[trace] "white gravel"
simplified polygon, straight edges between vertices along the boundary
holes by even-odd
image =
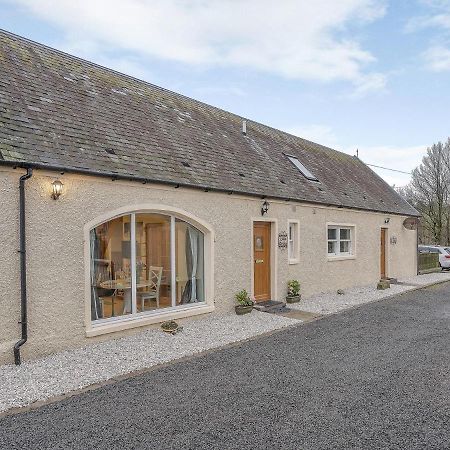
[[[60,395],[137,370],[146,368],[246,339],[278,329],[298,324],[300,321],[280,316],[254,311],[250,314],[239,316],[232,314],[212,314],[184,324],[181,332],[175,335],[168,335],[157,329],[149,330],[127,337],[90,345],[79,349],[62,352],[38,360],[23,362],[21,366],[8,365],[0,367],[0,413],[14,407],[26,406],[34,402],[48,399]]]
[[[298,324],[299,320],[254,311],[250,314],[238,317],[234,314],[213,314],[185,323],[183,331],[175,335],[168,335],[157,329],[149,330],[130,336],[55,354],[38,360],[26,361],[19,367],[12,365],[0,366],[0,412],[65,394],[78,389],[138,370],[143,369],[256,336],[264,333]],[[289,308],[324,314],[331,314],[361,304],[381,299],[422,286],[450,279],[450,272],[444,272],[418,276],[402,281],[408,285],[393,285],[389,290],[377,291],[375,286],[358,287],[346,290],[343,296],[334,292],[317,295],[302,300],[297,304],[289,304]]]
[[[391,288],[384,290],[377,290],[376,285],[356,287],[344,290],[344,295],[337,294],[337,291],[319,294],[303,299],[298,304],[288,304],[289,308],[321,314],[331,314],[362,304],[367,303],[385,298],[411,290],[415,289],[419,286],[423,287],[432,284],[442,281],[450,281],[450,272],[439,272],[420,275],[403,280],[399,280],[402,284],[396,285],[392,283]]]
[[[428,274],[420,275],[407,279],[401,281],[408,283],[413,283],[418,285],[423,286],[436,283],[442,281],[450,280],[450,271],[443,271],[439,272],[431,273]]]

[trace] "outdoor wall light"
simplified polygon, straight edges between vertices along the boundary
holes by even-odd
[[[269,207],[269,203],[266,201],[264,201],[264,202],[261,209],[261,215],[264,216],[268,211]]]
[[[59,180],[56,180],[52,182],[52,195],[51,197],[55,200],[57,200],[60,196],[62,193],[64,184]]]
[[[384,222],[385,224],[389,224],[390,220],[390,218],[386,218]]]

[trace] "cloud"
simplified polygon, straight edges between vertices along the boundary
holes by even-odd
[[[283,127],[287,132],[312,141],[341,151],[354,156],[357,148],[359,151],[359,156],[365,163],[397,170],[404,172],[410,172],[421,163],[421,161],[426,152],[427,145],[409,146],[400,146],[390,145],[380,146],[366,145],[360,143],[350,146],[342,145],[338,137],[330,126],[321,124],[307,124],[288,127]],[[383,169],[372,167],[370,168],[391,185],[403,186],[409,183],[410,179],[410,175]]]
[[[385,12],[384,0],[285,0],[281,3],[270,0],[189,0],[182,2],[178,0],[76,0],[16,0],[34,15],[62,28],[67,34],[69,40],[80,38],[99,49],[109,50],[115,48],[145,56],[203,67],[231,66],[248,68],[291,79],[300,79],[326,82],[341,80],[353,83],[361,94],[383,87],[385,81],[381,74],[370,72],[367,67],[377,60],[370,52],[362,48],[352,32],[356,27],[365,25],[383,16]]]
[[[421,16],[413,17],[407,22],[404,30],[409,33],[417,32],[423,29],[430,28],[441,28],[450,30],[450,14],[441,13],[441,14]]]
[[[420,2],[430,10],[430,14],[413,17],[408,21],[405,27],[405,32],[410,33],[414,33],[419,32],[425,29],[429,29],[433,30],[433,39],[429,41],[428,46],[421,56],[424,63],[424,69],[436,72],[450,71],[450,48],[445,45],[449,40],[450,34],[450,0],[423,0]]]
[[[440,46],[434,46],[429,48],[424,52],[423,57],[425,61],[427,69],[437,72],[448,71],[450,70],[450,49]]]
[[[385,74],[377,73],[372,74],[368,75],[363,78],[355,83],[356,84],[355,89],[351,96],[351,97],[356,98],[361,98],[367,95],[368,93],[376,91],[380,92],[385,90],[386,85],[387,81],[387,77]]]
[[[427,150],[427,145],[409,146],[399,146],[389,145],[383,146],[357,145],[342,150],[346,153],[354,155],[357,147],[359,150],[359,157],[365,163],[397,170],[404,172],[410,172],[421,163],[421,161]],[[378,168],[371,167],[375,172],[391,185],[403,186],[409,183],[411,175]]]
[[[246,97],[247,93],[244,88],[234,85],[227,84],[229,85],[213,86],[203,86],[194,89],[196,93],[202,96],[214,94],[213,95],[227,96],[242,97]]]
[[[317,124],[308,124],[306,125],[301,125],[289,127],[284,127],[285,131],[294,135],[320,144],[332,148],[336,148],[338,145],[338,141],[337,137],[330,126],[323,125]]]

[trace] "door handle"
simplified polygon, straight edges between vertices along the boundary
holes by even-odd
[[[260,264],[264,262],[264,260],[262,259],[256,259],[255,262],[256,264]]]

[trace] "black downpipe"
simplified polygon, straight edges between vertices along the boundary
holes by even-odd
[[[27,294],[26,287],[27,289],[26,274],[26,240],[25,217],[25,183],[32,175],[32,169],[27,167],[27,173],[20,177],[19,188],[19,243],[20,247],[19,251],[20,257],[20,276],[21,298],[21,318],[19,323],[21,324],[21,338],[14,346],[14,358],[16,366],[21,364],[20,347],[26,343],[28,337],[27,332]]]

